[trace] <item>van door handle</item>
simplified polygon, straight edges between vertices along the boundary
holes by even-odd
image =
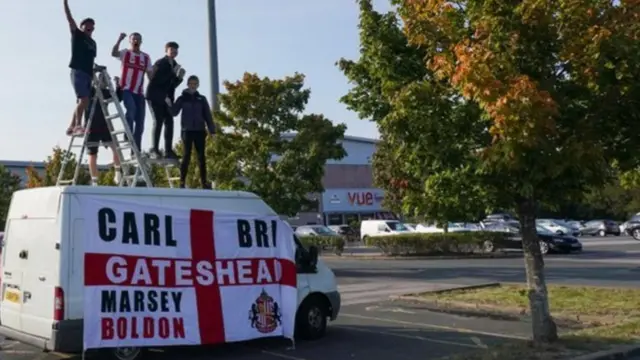
[[[21,250],[19,254],[19,258],[24,259],[26,259],[28,256],[28,251],[24,250]]]
[[[45,281],[46,279],[46,277],[42,276],[41,276],[37,278],[41,281]]]
[[[25,300],[27,300],[31,299],[31,294],[32,296],[31,292],[27,291],[24,291],[23,293]]]
[[[5,270],[4,275],[9,276],[13,275],[12,274],[11,272],[6,271]]]

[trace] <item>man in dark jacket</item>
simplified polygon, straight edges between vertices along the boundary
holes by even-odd
[[[170,106],[174,102],[175,94],[175,90],[183,80],[185,71],[175,60],[178,54],[178,44],[174,42],[170,42],[165,45],[165,50],[166,56],[160,59],[153,65],[152,76],[149,82],[146,92],[146,97],[149,103],[154,118],[152,147],[150,154],[152,158],[161,158],[159,147],[160,136],[164,125],[165,157],[169,159],[177,159],[177,155],[173,152],[173,146],[172,142],[173,138],[174,124]]]
[[[210,106],[206,98],[197,91],[199,84],[199,79],[195,76],[190,76],[187,81],[188,88],[184,90],[172,106],[173,115],[176,116],[181,112],[181,120],[182,136],[184,151],[180,168],[180,187],[184,188],[185,184],[186,176],[188,172],[192,149],[195,148],[199,167],[201,184],[203,189],[210,189],[211,187],[207,180],[205,156],[205,148],[207,132],[213,136],[215,133],[215,128],[212,117]]]

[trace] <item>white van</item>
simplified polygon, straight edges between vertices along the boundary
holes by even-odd
[[[362,220],[360,228],[360,236],[363,241],[368,237],[404,233],[412,231],[401,222],[397,220]]]
[[[274,211],[262,200],[252,193],[240,192],[184,189],[109,187],[69,186],[34,188],[17,191],[13,195],[7,219],[3,248],[1,252],[0,334],[51,351],[73,353],[82,352],[83,312],[83,273],[84,263],[82,240],[84,216],[80,207],[79,199],[86,195],[101,196],[149,204],[223,211],[230,211],[264,215],[275,215]],[[322,337],[326,331],[327,319],[336,320],[340,307],[340,299],[334,274],[318,257],[316,247],[305,249],[294,236],[297,245],[296,258],[297,265],[298,303],[296,332],[300,337],[312,339]],[[118,359],[136,359],[141,353],[141,349],[121,348],[109,350]]]

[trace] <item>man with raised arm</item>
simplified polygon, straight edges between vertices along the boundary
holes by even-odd
[[[71,69],[71,82],[73,86],[76,97],[76,106],[73,113],[71,122],[66,132],[67,135],[82,135],[85,131],[82,125],[83,116],[88,107],[92,84],[94,63],[97,52],[97,46],[92,36],[95,26],[95,21],[89,17],[81,21],[79,28],[72,15],[68,4],[68,0],[64,0],[64,10],[71,34],[71,59],[69,65]]]
[[[130,45],[129,49],[120,50],[120,44],[126,38],[126,33],[121,33],[116,43],[112,49],[111,55],[121,61],[121,69],[120,86],[123,92],[123,102],[126,109],[126,119],[135,143],[140,151],[142,151],[141,144],[142,135],[144,131],[145,110],[144,87],[144,77],[145,73],[151,76],[152,70],[152,64],[150,56],[141,50],[142,36],[138,33],[132,33],[129,37],[129,41]]]

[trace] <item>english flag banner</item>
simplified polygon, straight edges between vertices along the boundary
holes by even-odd
[[[291,228],[277,217],[148,205],[140,203],[86,196],[81,198],[84,214],[85,240],[79,246],[84,246],[84,349],[120,347],[191,345],[244,341],[263,337],[282,336],[293,339],[297,303],[295,247]]]

